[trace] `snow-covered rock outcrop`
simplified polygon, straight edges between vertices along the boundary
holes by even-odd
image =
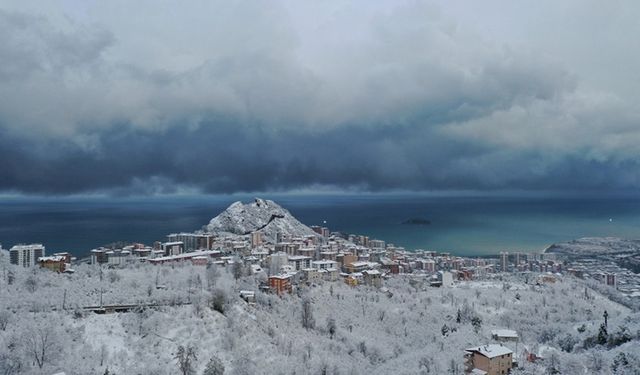
[[[636,239],[625,239],[614,237],[586,237],[566,242],[554,244],[547,248],[544,252],[551,253],[556,253],[568,255],[598,255],[624,253],[640,253],[640,240]]]
[[[288,210],[284,209],[273,201],[256,198],[254,202],[244,204],[239,201],[232,204],[223,212],[211,220],[204,228],[206,231],[214,233],[228,233],[238,235],[246,235],[256,231],[262,232],[264,240],[275,243],[278,233],[282,233],[291,237],[302,237],[317,234],[312,230],[303,224],[290,214]]]

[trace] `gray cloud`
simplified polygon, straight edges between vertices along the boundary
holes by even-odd
[[[187,190],[211,193],[295,189],[322,186],[344,189],[388,190],[481,189],[625,189],[638,187],[637,168],[640,153],[637,104],[626,95],[628,84],[617,92],[615,85],[605,88],[582,77],[560,56],[552,56],[535,40],[528,45],[498,38],[494,32],[482,33],[482,25],[462,22],[474,18],[444,4],[382,2],[373,4],[238,2],[206,2],[188,9],[169,9],[163,4],[144,12],[115,2],[86,5],[36,7],[27,1],[16,9],[0,9],[0,170],[0,191],[54,194],[93,192],[149,194]]]

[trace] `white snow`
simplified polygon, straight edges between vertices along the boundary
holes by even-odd
[[[486,345],[483,345],[466,349],[466,351],[471,352],[478,352],[486,357],[491,358],[497,357],[502,355],[513,354],[513,351],[507,347],[499,344],[490,344]]]
[[[271,200],[265,200],[256,198],[254,202],[244,204],[239,201],[232,204],[223,212],[211,220],[209,224],[205,226],[205,230],[212,233],[217,233],[237,235],[246,235],[256,231],[262,232],[264,240],[272,243],[276,242],[277,234],[279,233],[293,237],[297,237],[318,236],[315,232],[300,222],[286,210]]]

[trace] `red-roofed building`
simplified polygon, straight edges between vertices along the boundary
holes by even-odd
[[[269,277],[269,286],[271,290],[279,295],[286,293],[292,293],[291,276],[289,275],[274,275]]]

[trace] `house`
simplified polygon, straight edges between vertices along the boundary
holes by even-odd
[[[349,273],[360,272],[361,272],[369,268],[370,266],[369,262],[363,261],[355,261],[357,262],[345,263],[344,269]]]
[[[247,304],[251,305],[255,305],[256,302],[255,293],[254,291],[241,290],[240,292],[240,296]]]
[[[465,372],[475,374],[498,375],[508,374],[512,368],[513,362],[513,351],[502,344],[489,344],[476,347],[465,349]],[[476,370],[484,371],[483,373]]]
[[[335,281],[339,278],[339,273],[337,269],[335,268],[328,268],[326,269],[319,269],[318,271],[319,273],[321,278],[325,281]]]
[[[400,273],[400,269],[399,264],[395,261],[387,259],[381,259],[380,262],[382,264],[382,268],[386,270],[388,270],[388,272],[392,274],[396,274]]]
[[[353,273],[351,274],[345,274],[344,280],[346,284],[353,287],[358,285],[358,280],[356,276],[357,275]]]
[[[41,268],[46,268],[53,271],[61,273],[65,271],[66,267],[66,257],[62,256],[55,255],[53,256],[38,257],[38,263]]]
[[[493,340],[495,340],[499,342],[517,342],[519,338],[519,337],[516,331],[507,329],[497,329],[491,331],[491,335]]]
[[[379,288],[382,286],[382,280],[380,271],[376,270],[366,270],[362,272],[365,284]]]
[[[303,275],[304,279],[307,283],[312,284],[320,282],[322,279],[322,277],[318,270],[314,268],[308,268],[310,269],[306,269],[302,270]]]

